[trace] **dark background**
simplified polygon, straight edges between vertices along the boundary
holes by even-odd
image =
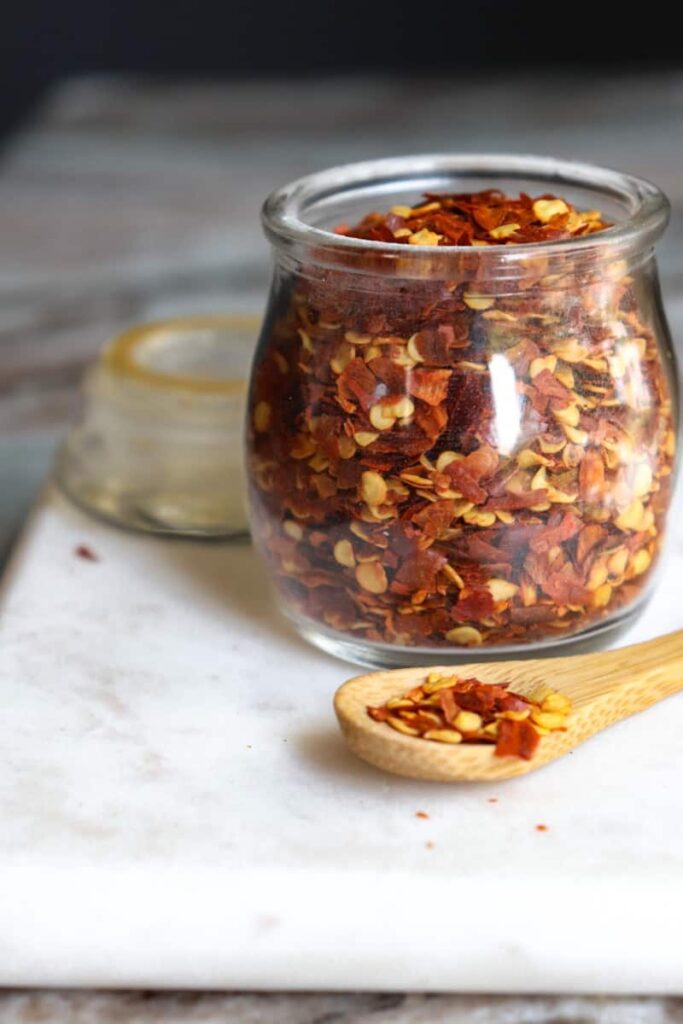
[[[402,4],[400,0],[291,0],[287,3],[262,0],[196,0],[195,4],[133,0],[10,0],[3,11],[0,47],[0,131],[6,132],[26,114],[54,80],[80,73],[136,72],[175,77],[222,78],[271,75],[300,76],[355,71],[396,73],[419,76],[489,74],[555,69],[582,75],[599,69],[644,71],[681,65],[679,33],[667,29],[670,19],[664,4],[655,0],[644,10],[594,0],[562,5],[506,0],[432,0],[425,4]]]

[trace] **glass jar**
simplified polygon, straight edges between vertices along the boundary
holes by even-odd
[[[121,333],[104,347],[97,362],[87,370],[83,384],[83,410],[80,423],[71,431],[58,456],[55,478],[68,496],[86,510],[120,526],[152,533],[205,537],[232,537],[247,533],[243,471],[243,430],[248,368],[259,328],[259,318],[241,315],[200,315],[139,324]]]
[[[247,451],[252,535],[271,572],[282,609],[306,638],[332,653],[369,665],[448,663],[488,654],[550,650],[624,622],[645,600],[661,550],[670,499],[676,434],[676,389],[671,342],[663,313],[653,247],[668,221],[668,201],[653,184],[612,170],[543,158],[489,155],[410,157],[352,165],[312,175],[271,194],[264,207],[265,230],[275,250],[275,270],[270,302],[254,361],[249,396]],[[361,240],[334,233],[335,225],[357,223],[367,212],[415,202],[423,192],[452,193],[490,188],[510,194],[557,194],[583,210],[599,209],[612,226],[595,234],[543,243],[480,247],[404,245]]]

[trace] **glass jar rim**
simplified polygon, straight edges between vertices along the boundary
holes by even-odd
[[[247,387],[245,378],[226,375],[206,376],[184,366],[171,369],[157,365],[153,359],[147,362],[141,359],[148,346],[156,344],[163,347],[163,343],[181,337],[207,333],[219,336],[228,335],[228,339],[233,345],[244,331],[258,335],[261,318],[248,314],[209,314],[169,318],[134,325],[114,337],[102,350],[100,361],[107,371],[123,381],[169,393],[185,392],[206,398],[214,396],[243,395]]]
[[[666,228],[670,211],[668,199],[654,183],[642,178],[598,165],[544,156],[486,153],[482,154],[434,154],[385,158],[337,166],[302,177],[272,192],[262,207],[262,220],[267,237],[275,246],[305,244],[337,255],[370,252],[415,261],[476,253],[479,262],[510,263],[527,260],[531,255],[595,255],[607,248],[611,254],[644,248],[653,244]],[[413,246],[352,238],[314,225],[305,220],[305,215],[317,202],[373,185],[385,192],[404,186],[409,188],[411,180],[433,178],[431,189],[439,192],[438,179],[475,177],[484,178],[496,175],[522,179],[534,178],[556,188],[572,186],[592,190],[621,203],[627,209],[627,218],[609,228],[587,235],[559,240],[484,247],[459,246]]]

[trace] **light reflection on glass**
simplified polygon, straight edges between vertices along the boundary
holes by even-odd
[[[493,401],[494,419],[493,423],[495,448],[502,454],[510,454],[516,446],[521,433],[521,410],[520,399],[516,387],[516,377],[514,369],[503,354],[497,353],[490,358],[489,367]]]

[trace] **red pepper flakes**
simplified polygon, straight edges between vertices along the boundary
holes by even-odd
[[[363,641],[410,647],[452,648],[559,641],[631,606],[642,594],[660,550],[670,498],[675,438],[671,394],[649,308],[640,299],[639,271],[597,259],[578,275],[561,250],[529,256],[529,278],[486,285],[471,252],[454,264],[454,281],[379,275],[360,290],[343,271],[305,272],[291,278],[291,291],[257,355],[250,402],[250,473],[254,537],[268,558],[284,603],[304,619]],[[427,194],[420,203],[366,216],[359,224],[339,226],[339,233],[380,243],[493,246],[553,241],[592,234],[609,226],[597,211],[582,212],[554,195],[510,197],[491,190],[457,195]],[[519,401],[520,436],[512,450],[499,443],[492,369],[494,355],[504,362]],[[528,729],[506,729],[506,741],[516,748],[534,743]],[[357,255],[371,270],[378,250]]]
[[[536,831],[541,832],[548,832],[550,827],[545,824],[537,824],[535,827]]]
[[[93,562],[97,562],[100,560],[98,555],[88,546],[83,544],[78,546],[74,550],[74,554],[81,559]]]
[[[490,797],[488,799],[487,797],[487,802],[494,804],[499,802],[497,797]]]
[[[428,813],[423,811],[417,811],[415,815],[417,818],[421,819],[426,820],[430,817]]]
[[[427,202],[413,207],[393,206],[388,214],[370,213],[356,226],[340,225],[335,229],[338,234],[366,240],[404,244],[453,246],[502,245],[555,241],[593,233],[609,226],[597,211],[579,212],[571,204],[550,194],[533,198],[522,192],[516,200],[496,190],[486,190],[477,193],[449,194],[424,194]]]
[[[408,736],[449,744],[474,743],[495,744],[495,755],[501,757],[512,756],[530,760],[537,749],[542,736],[554,731],[565,731],[572,704],[567,697],[546,687],[528,697],[509,692],[507,683],[487,684],[473,678],[466,679],[431,673],[424,682],[402,697],[392,699],[379,707],[367,706],[367,713],[376,722],[386,724]],[[427,813],[418,811],[416,817],[428,817]],[[494,796],[489,802],[498,802]]]

